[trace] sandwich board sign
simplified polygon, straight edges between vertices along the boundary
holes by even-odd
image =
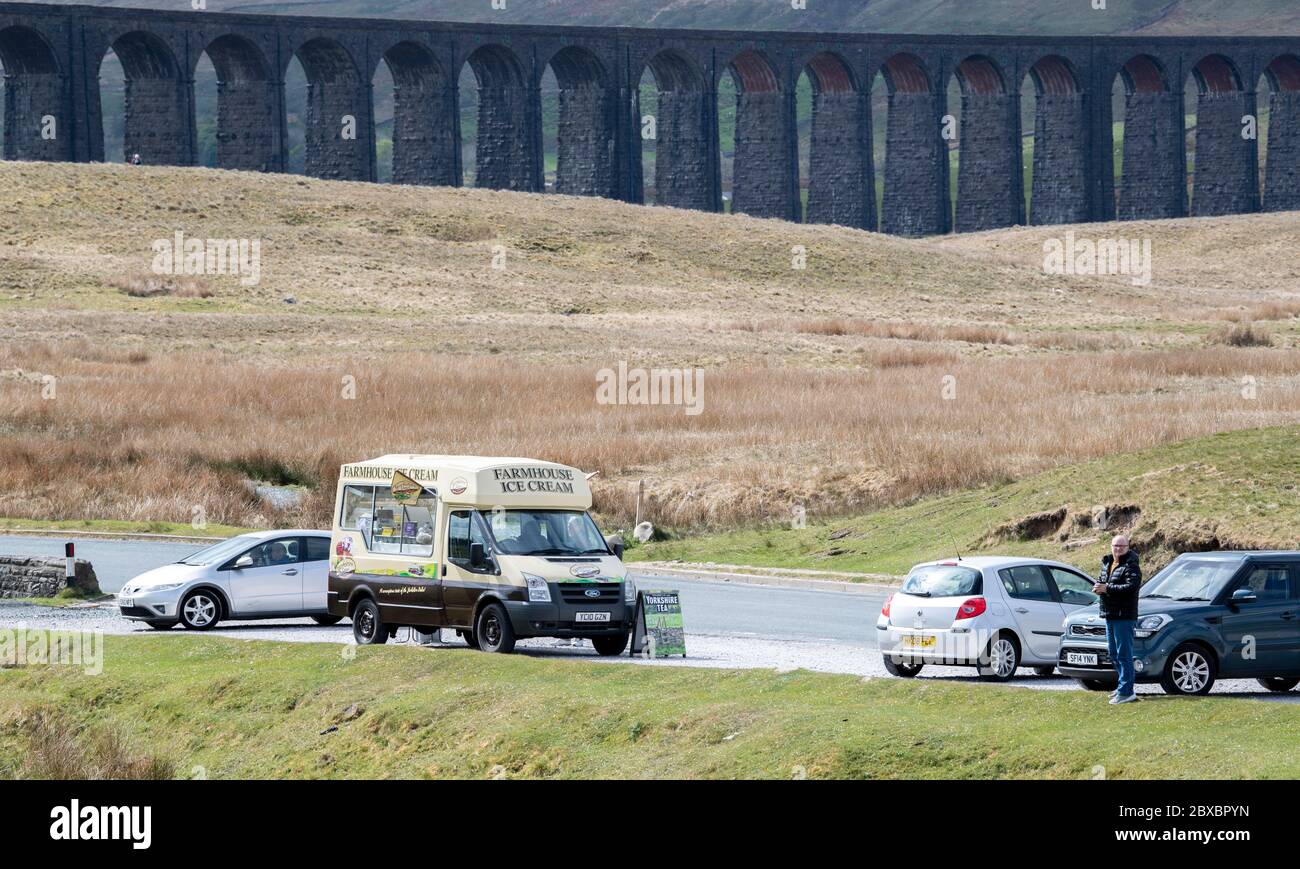
[[[630,654],[659,658],[686,654],[684,628],[679,591],[647,591],[638,591]]]

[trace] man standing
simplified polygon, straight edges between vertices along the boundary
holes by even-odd
[[[1111,696],[1110,704],[1120,704],[1135,701],[1134,634],[1138,611],[1138,596],[1142,582],[1138,556],[1130,550],[1128,537],[1118,534],[1112,541],[1110,554],[1103,557],[1101,571],[1092,591],[1099,595],[1100,616],[1106,621],[1108,652],[1118,676],[1118,688]]]

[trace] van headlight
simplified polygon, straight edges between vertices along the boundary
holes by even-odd
[[[629,605],[634,604],[636,600],[637,589],[634,582],[629,578],[625,577],[623,581],[624,591],[624,602]]]
[[[1152,636],[1172,621],[1171,617],[1165,614],[1157,614],[1143,617],[1138,621],[1135,630],[1135,636],[1142,638],[1146,638]]]
[[[549,585],[545,579],[539,576],[527,573],[523,573],[522,575],[527,585],[529,602],[538,602],[551,603],[551,597],[549,589]]]

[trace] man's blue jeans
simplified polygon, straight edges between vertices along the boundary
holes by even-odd
[[[1125,697],[1133,694],[1135,689],[1134,642],[1135,620],[1107,620],[1107,643],[1109,655],[1118,675],[1118,696]]]

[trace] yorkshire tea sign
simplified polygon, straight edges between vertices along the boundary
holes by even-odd
[[[679,591],[640,591],[638,595],[633,633],[631,654],[659,658],[680,655],[684,657],[686,653],[683,617]]]

